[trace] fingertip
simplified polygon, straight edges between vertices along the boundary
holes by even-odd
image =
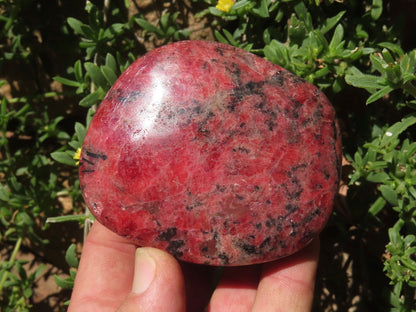
[[[148,289],[155,278],[156,272],[156,263],[153,258],[145,248],[139,248],[136,250],[135,261],[135,268],[134,273],[135,271],[134,278],[132,288],[132,293],[139,295],[143,293]]]
[[[291,256],[264,265],[262,277],[260,281],[254,306],[252,311],[268,311],[274,306],[279,306],[284,311],[310,311],[312,306],[317,265],[319,256],[319,239],[317,238],[302,250]]]
[[[149,247],[137,248],[135,262],[135,270],[131,293],[127,297],[117,312],[128,312],[132,311],[155,312],[164,311],[181,312],[185,311],[185,291],[183,275],[178,261],[171,255],[161,250]]]

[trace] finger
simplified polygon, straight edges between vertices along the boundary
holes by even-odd
[[[279,311],[284,311],[301,312],[310,311],[312,306],[316,272],[319,254],[319,240],[317,239],[302,250],[292,256],[264,265],[262,274],[252,312],[261,312],[276,311],[276,307],[279,307]]]
[[[230,312],[237,311],[242,312],[247,311],[251,311],[256,295],[256,291],[259,280],[261,266],[257,265],[247,266],[236,268],[233,267],[225,269],[218,285],[213,294],[207,312],[218,312],[225,311]]]
[[[134,258],[136,247],[123,238],[119,236],[107,229],[99,223],[95,221],[88,236],[84,245],[68,312],[99,311],[109,311],[114,312],[130,291],[133,278],[134,262]]]
[[[163,251],[153,248],[145,247],[143,248],[138,248],[136,252],[135,269],[132,289],[130,293],[117,311],[118,312],[184,312],[186,307],[185,296],[185,289],[183,275],[179,264],[174,257]]]

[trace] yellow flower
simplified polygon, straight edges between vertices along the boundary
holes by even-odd
[[[218,0],[218,2],[216,8],[221,11],[225,12],[229,12],[230,8],[233,6],[234,2],[233,0]]]
[[[81,156],[81,148],[78,148],[75,153],[73,157],[74,160],[77,160],[76,165],[79,165],[79,161]]]

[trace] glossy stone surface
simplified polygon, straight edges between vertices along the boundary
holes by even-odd
[[[337,191],[341,149],[333,108],[326,98],[317,88],[278,66],[247,52],[223,44],[197,41],[185,41],[160,47],[139,59],[126,70],[111,89],[99,107],[88,130],[82,150],[79,172],[82,191],[87,204],[99,222],[115,232],[130,239],[138,245],[157,247],[168,251],[181,260],[212,265],[242,265],[271,261],[291,254],[302,248],[322,230],[332,210],[334,197]]]

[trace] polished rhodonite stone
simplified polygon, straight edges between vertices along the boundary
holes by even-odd
[[[158,48],[133,63],[119,78],[100,105],[90,125],[83,145],[79,170],[81,187],[86,203],[97,220],[113,231],[141,246],[152,246],[166,250],[179,259],[191,262],[214,265],[242,265],[271,261],[294,253],[310,242],[323,228],[331,212],[338,185],[340,158],[340,144],[333,108],[326,98],[316,87],[278,66],[245,51],[219,43],[195,41],[183,41]]]

